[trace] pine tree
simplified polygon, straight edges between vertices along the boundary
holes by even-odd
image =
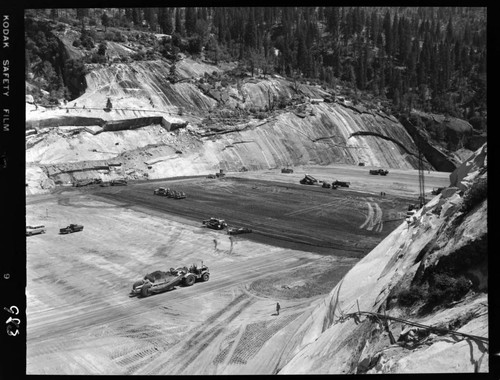
[[[186,9],[185,20],[185,31],[187,36],[191,36],[195,33],[196,21],[197,21],[196,16],[196,8],[191,7],[187,7]]]
[[[167,34],[172,34],[173,32],[172,16],[171,9],[169,8],[159,8],[158,18],[158,22],[160,26],[162,33]]]
[[[101,17],[101,21],[103,26],[104,26],[106,32],[108,25],[109,27],[110,19],[106,13],[107,12],[104,12]]]
[[[178,8],[176,8],[175,13],[175,33],[177,33],[182,36],[183,36],[185,31],[184,30],[183,25],[182,27],[181,10]]]
[[[385,39],[385,50],[388,56],[392,55],[392,40],[393,34],[392,36],[391,19],[390,13],[391,12],[387,11],[383,22],[383,27]]]
[[[140,26],[142,21],[142,17],[141,10],[138,8],[133,8],[132,11],[132,20],[134,24],[134,26]]]

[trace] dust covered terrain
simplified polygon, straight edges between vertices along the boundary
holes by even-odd
[[[190,178],[137,183],[124,187],[61,188],[52,194],[29,197],[27,201],[27,223],[43,223],[47,228],[47,234],[27,238],[28,311],[27,373],[76,374],[187,374],[268,373],[274,370],[252,360],[269,339],[292,322],[298,323],[316,303],[320,301],[358,260],[389,233],[401,220],[392,223],[386,220],[405,209],[408,199],[356,191],[355,180],[349,189],[336,190],[297,184],[300,173],[286,174],[270,172],[239,173],[224,179]],[[127,297],[133,282],[150,272],[200,262],[210,266],[210,281],[176,289],[144,299]],[[230,225],[247,226],[255,231],[249,234],[232,236],[202,227],[201,220],[212,216],[224,217]],[[308,168],[308,173],[333,177],[337,171],[350,172],[352,177],[368,175],[366,168],[346,167],[335,168]],[[186,191],[187,198],[178,200],[152,194],[158,185]],[[58,235],[58,229],[70,223],[84,224],[84,231],[69,235]],[[404,175],[398,180],[390,177],[373,179],[373,190],[385,188],[388,181],[404,181]],[[433,180],[438,184],[448,181],[444,173]],[[282,304],[280,315],[274,315],[277,300]],[[414,176],[409,193],[417,191]],[[349,240],[354,248],[342,245]]]

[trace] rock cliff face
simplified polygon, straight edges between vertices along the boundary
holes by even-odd
[[[158,178],[171,176],[204,174],[221,169],[231,171],[264,169],[298,165],[339,163],[356,164],[360,162],[370,165],[392,168],[416,168],[418,164],[415,158],[392,142],[371,136],[350,137],[352,133],[367,130],[396,139],[406,146],[414,145],[411,137],[396,119],[378,110],[331,101],[332,95],[319,86],[289,82],[281,77],[229,79],[216,66],[185,59],[176,64],[174,77],[170,66],[160,61],[145,61],[97,67],[88,74],[86,92],[79,98],[61,107],[49,110],[27,103],[27,160],[29,168],[38,167],[45,173],[45,188],[50,181],[61,184],[83,179],[99,178],[105,180],[121,177],[133,179]],[[32,188],[31,168],[28,172],[28,192],[38,192],[41,186]],[[108,98],[112,107],[107,107]]]
[[[270,348],[274,344],[284,344],[284,355],[273,363],[280,374],[295,373],[391,373],[488,372],[487,231],[487,212],[486,183],[487,179],[486,146],[482,146],[469,161],[451,175],[454,184],[460,184],[460,188],[451,186],[433,199],[415,214],[415,221],[401,225],[355,266],[321,303],[302,321],[289,328],[286,342],[268,342]],[[357,311],[379,313],[379,317],[356,315]],[[451,331],[469,335],[454,335]]]

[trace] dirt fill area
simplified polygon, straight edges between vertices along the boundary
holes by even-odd
[[[285,214],[324,203],[323,196],[341,202],[342,198],[333,197],[334,190],[289,185],[289,193],[276,191],[282,184],[264,181],[189,179],[168,182],[172,188],[185,191],[189,198],[178,200],[153,195],[153,189],[162,183],[139,183],[124,187],[77,189],[61,189],[52,195],[34,196],[27,198],[27,224],[45,224],[47,234],[31,236],[27,240],[27,374],[199,374],[272,373],[275,369],[261,366],[253,360],[269,338],[300,322],[358,259],[334,254],[320,254],[266,244],[267,235],[260,241],[252,240],[259,232],[258,220],[271,216],[265,212],[270,208],[278,220],[263,227],[282,224],[287,236],[301,228],[304,235],[312,228],[326,229],[336,218],[329,216],[313,225],[289,223]],[[211,279],[206,282],[141,299],[128,297],[132,283],[152,271],[202,262],[210,267]],[[220,216],[235,224],[257,229],[253,234],[232,236],[202,227],[199,217]],[[347,223],[346,217],[354,214],[360,241],[378,236],[379,241],[390,231],[377,232],[360,227],[367,219],[369,207],[361,202],[358,211],[346,212],[335,223]],[[84,224],[84,231],[66,235],[58,235],[59,229],[70,223]],[[275,305],[278,300],[282,306],[280,315],[276,315]],[[249,196],[245,208],[238,203]],[[326,237],[323,242],[332,243],[336,240]],[[311,244],[291,242],[305,247]],[[323,217],[315,211],[318,221]]]

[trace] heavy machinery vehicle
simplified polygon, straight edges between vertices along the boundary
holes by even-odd
[[[281,171],[281,173],[293,173],[293,169],[289,168],[282,168]]]
[[[332,187],[336,187],[334,188],[341,187],[346,187],[348,188],[350,184],[350,182],[341,181],[335,180],[336,181],[332,182]]]
[[[327,182],[323,182],[322,184],[322,188],[331,188],[331,184]]]
[[[95,184],[101,184],[103,180],[99,179],[86,179],[84,180],[78,180],[72,185],[75,187],[80,187],[87,186]]]
[[[229,227],[228,226],[227,231],[229,235],[234,235],[247,233],[251,233],[252,231],[252,229],[245,227]]]
[[[171,197],[175,199],[182,199],[186,198],[186,194],[182,191],[173,190],[172,192],[172,196]]]
[[[38,234],[42,234],[46,232],[46,229],[44,225],[31,226],[27,225],[26,228],[26,236],[30,236]]]
[[[68,226],[60,229],[60,234],[65,234],[77,232],[82,231],[84,227],[82,226],[84,225],[73,224],[71,224]]]
[[[305,184],[310,185],[317,184],[318,182],[318,180],[311,176],[307,174],[306,174],[304,178],[299,181],[301,184]]]
[[[208,228],[219,230],[221,230],[227,227],[227,224],[224,219],[220,219],[212,217],[210,219],[204,220],[203,219],[202,224],[206,226]]]
[[[111,186],[126,186],[127,184],[127,180],[123,179],[115,179],[117,180],[112,180],[110,183]]]
[[[430,192],[434,195],[439,195],[442,191],[445,188],[443,187],[436,187],[438,188],[433,188],[432,192]]]
[[[155,189],[154,192],[155,195],[169,196],[171,190],[169,188],[165,188],[162,187]]]
[[[209,280],[210,274],[208,267],[202,263],[198,268],[194,263],[190,268],[184,267],[172,268],[168,271],[156,271],[148,274],[141,280],[135,282],[129,295],[131,297],[140,295],[142,297],[146,297],[156,293],[161,293],[173,289],[178,285],[191,286],[197,281],[201,281],[205,282]]]
[[[379,168],[381,169],[375,169],[369,170],[369,174],[374,175],[379,175],[386,176],[389,172],[386,170]]]

